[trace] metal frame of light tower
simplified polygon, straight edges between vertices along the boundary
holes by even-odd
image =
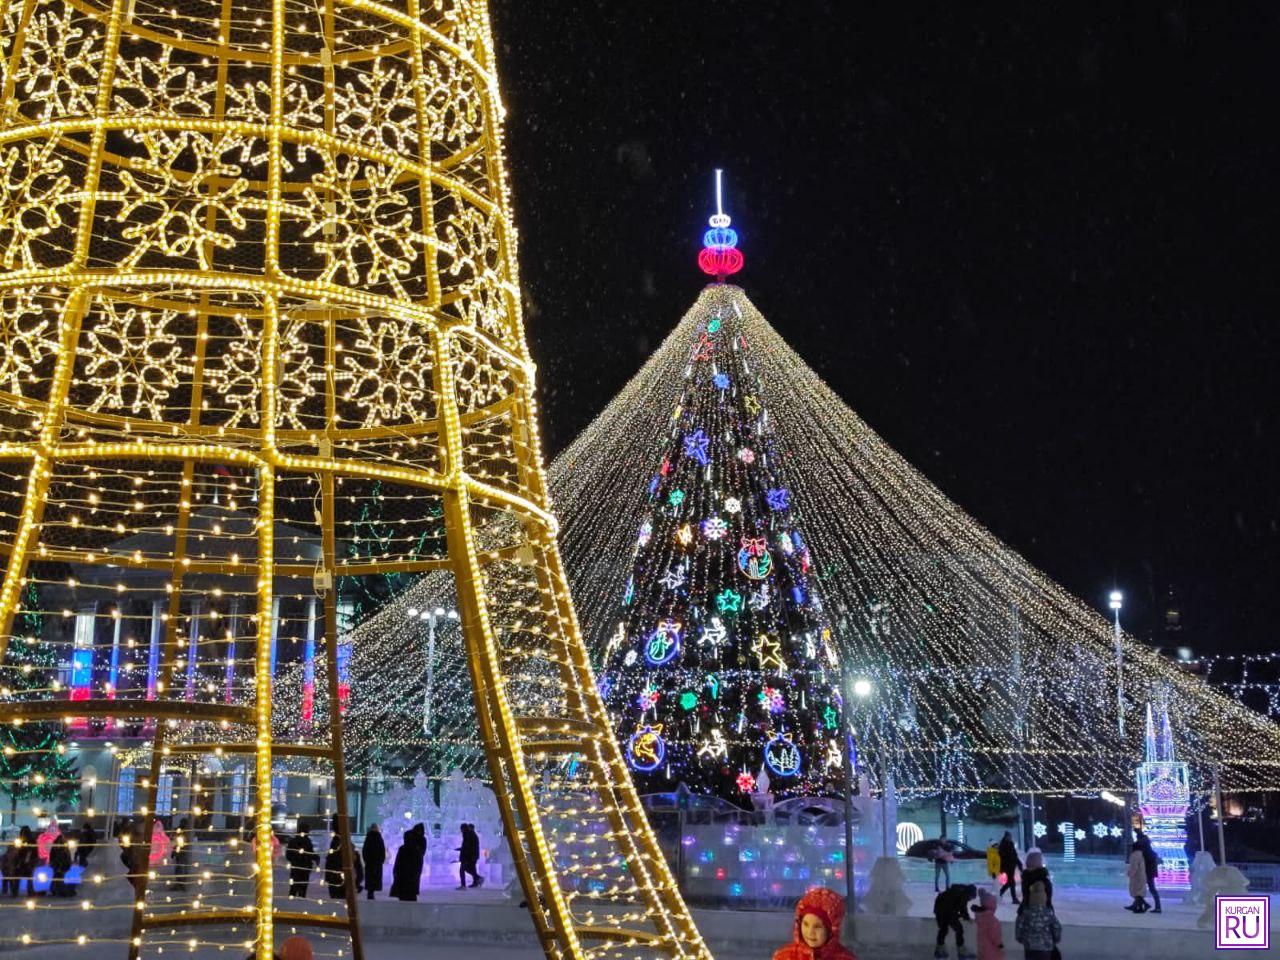
[[[709,958],[662,854],[615,740],[576,622],[543,475],[532,362],[525,342],[493,43],[485,1],[387,4],[342,0],[292,7],[283,0],[191,0],[178,9],[153,0],[28,0],[10,11],[0,103],[0,161],[19,173],[0,182],[1,316],[21,337],[0,340],[0,358],[23,370],[0,385],[0,459],[12,465],[0,538],[6,557],[0,592],[0,660],[5,652],[32,561],[163,572],[170,578],[163,660],[154,698],[4,701],[0,721],[78,717],[157,718],[146,816],[149,829],[161,766],[171,754],[246,753],[255,767],[255,877],[241,885],[242,910],[209,906],[135,910],[132,953],[153,928],[251,931],[258,960],[272,958],[276,923],[345,929],[362,956],[353,888],[343,917],[299,913],[272,903],[272,760],[289,755],[332,762],[340,834],[349,831],[342,761],[338,578],[450,570],[454,576],[476,717],[514,865],[547,956],[581,958],[613,943],[639,957]],[[183,602],[221,576],[247,580],[256,605],[252,686],[241,702],[174,698]],[[329,718],[325,743],[275,742],[271,661],[277,578],[308,580],[323,600]],[[245,551],[210,560],[192,523],[199,481],[215,468],[252,474],[255,493]],[[353,559],[338,553],[338,530],[353,502],[379,485],[399,498],[403,523],[440,548]],[[124,489],[79,536],[69,536],[87,468],[118,472]],[[167,557],[109,551],[111,523],[166,529]],[[276,541],[276,524],[305,524],[315,555],[301,558],[293,541]],[[596,842],[570,855],[554,827],[569,819]],[[604,906],[592,899],[602,875],[618,893]],[[343,868],[351,876],[350,842],[342,844]]]

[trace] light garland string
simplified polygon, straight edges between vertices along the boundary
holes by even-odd
[[[986,531],[894,452],[790,349],[738,288],[713,284],[604,412],[550,465],[549,478],[576,604],[598,665],[617,647],[618,603],[634,570],[636,536],[653,509],[644,494],[673,437],[671,414],[685,389],[691,346],[713,316],[735,315],[753,372],[763,383],[775,445],[782,457],[844,673],[869,679],[874,694],[854,711],[860,760],[875,783],[888,771],[904,796],[945,794],[952,809],[979,794],[1131,792],[1142,749],[1140,718],[1148,702],[1168,703],[1179,758],[1190,764],[1193,792],[1204,792],[1218,771],[1226,791],[1273,790],[1280,779],[1280,729],[1139,642],[1123,638],[1126,737],[1118,735],[1112,625]],[[433,738],[412,727],[421,693],[421,677],[386,678],[376,665],[393,656],[419,663],[425,655],[425,625],[406,611],[454,601],[441,577],[429,575],[355,630],[352,666],[356,728],[394,731],[395,748],[382,756],[362,755],[357,764],[446,773],[432,765],[437,747],[475,743],[467,698],[441,704]],[[437,637],[436,685],[452,697],[465,670],[462,648],[450,632]],[[617,716],[621,740],[633,733],[630,716]],[[389,692],[386,699],[359,696],[360,688]],[[473,774],[479,763],[461,756],[456,764]],[[507,530],[497,523],[491,535],[499,545]]]

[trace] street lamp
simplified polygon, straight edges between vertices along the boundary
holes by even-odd
[[[1109,595],[1109,605],[1114,615],[1114,646],[1116,659],[1117,679],[1117,713],[1119,734],[1123,738],[1125,733],[1124,718],[1123,685],[1123,652],[1120,622],[1120,613],[1123,603],[1123,594],[1118,590],[1113,590]]]
[[[436,629],[438,620],[445,617],[454,621],[458,620],[458,612],[453,609],[446,610],[440,607],[420,611],[413,606],[406,610],[407,617],[420,619],[428,623],[428,648],[426,668],[426,678],[424,695],[423,734],[430,735],[431,729],[435,660],[435,645]]]
[[[855,903],[855,882],[853,848],[853,807],[852,798],[856,774],[851,743],[856,743],[852,714],[845,717],[846,734],[848,738],[845,745],[845,857],[847,900],[851,912]],[[875,691],[871,681],[864,677],[858,677],[850,685],[853,696],[860,700],[865,700]]]

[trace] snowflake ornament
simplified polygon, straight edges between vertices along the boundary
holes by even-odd
[[[709,541],[716,541],[721,539],[727,535],[728,531],[728,524],[722,519],[718,517],[713,517],[704,521],[702,525],[703,534]]]
[[[739,790],[745,793],[750,793],[754,791],[756,787],[756,779],[751,773],[744,771],[736,777],[736,784]]]
[[[164,420],[165,400],[181,383],[181,375],[193,372],[192,362],[173,327],[179,322],[176,311],[148,309],[122,304],[100,297],[96,300],[93,322],[87,329],[83,344],[78,351],[86,360],[85,379],[99,391],[86,407],[90,412],[127,410],[133,414],[145,413],[153,420]]]
[[[725,500],[724,507],[725,511],[733,516],[741,512],[741,501],[737,498],[731,497]]]
[[[758,699],[761,705],[771,713],[782,713],[785,709],[785,700],[781,691],[776,688],[766,686],[758,695]]]
[[[743,447],[738,452],[737,456],[743,463],[749,465],[753,463],[755,459],[755,454],[753,450],[747,447]]]

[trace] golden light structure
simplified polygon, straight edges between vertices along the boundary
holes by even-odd
[[[272,897],[273,770],[288,756],[316,765],[346,832],[340,722],[304,742],[273,742],[271,678],[283,596],[323,603],[324,699],[340,705],[340,578],[443,569],[455,575],[478,721],[514,863],[548,957],[708,957],[633,790],[590,671],[560,563],[541,464],[531,362],[524,341],[490,26],[484,0],[170,0],[8,0],[0,6],[0,531],[6,566],[0,592],[0,671],[22,670],[20,624],[57,614],[40,594],[85,603],[89,649],[97,617],[117,618],[139,577],[161,578],[167,606],[154,617],[159,673],[145,685],[97,677],[70,703],[63,684],[0,693],[0,721],[155,723],[140,812],[148,838],[161,776],[189,758],[193,798],[203,796],[197,758],[251,756],[253,842],[209,852],[210,865],[177,894],[160,890],[153,869],[140,877],[129,952],[247,944],[269,959],[277,933],[318,926],[339,955],[362,954],[353,892],[341,911]],[[373,497],[397,505],[397,538],[379,556],[354,558],[347,552],[359,506]],[[590,853],[559,856],[560,835]],[[74,666],[78,634],[62,656]]]

